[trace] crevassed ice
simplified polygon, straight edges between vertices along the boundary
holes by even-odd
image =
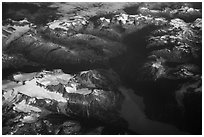
[[[43,87],[38,86],[37,83],[37,79],[32,79],[34,80],[28,81],[24,84],[26,85],[24,85],[14,88],[14,90],[18,91],[18,92],[26,95],[32,97],[36,97],[38,99],[48,99],[55,100],[59,102],[67,102],[67,101],[63,96],[62,94],[55,92],[51,92]]]
[[[14,110],[23,112],[28,113],[32,111],[37,112],[41,112],[41,109],[37,107],[36,107],[26,104],[26,100],[22,100],[20,103],[16,104],[15,105]]]

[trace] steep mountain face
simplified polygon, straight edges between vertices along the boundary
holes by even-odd
[[[2,51],[3,87],[3,134],[201,134],[202,130],[202,56],[202,3],[168,3],[163,3],[3,3]]]
[[[84,71],[74,75],[66,74],[59,70],[53,71],[44,71],[37,73],[33,73],[19,74],[13,75],[12,80],[5,80],[3,84],[3,123],[5,127],[14,127],[6,132],[13,134],[24,134],[22,130],[27,130],[25,128],[35,127],[30,131],[35,134],[58,134],[58,132],[64,132],[60,130],[64,124],[73,120],[74,119],[82,119],[87,121],[90,119],[95,119],[104,123],[112,124],[116,126],[114,123],[118,122],[121,119],[117,111],[122,101],[122,95],[117,90],[116,85],[118,84],[117,81],[112,81],[115,79],[106,78],[100,74],[102,72],[109,77],[111,77],[108,75],[114,73],[111,71],[106,71],[102,70],[96,71],[97,70]],[[44,121],[53,115],[58,115],[65,119],[67,116],[67,121],[62,121],[58,124],[56,120],[52,121],[48,120],[51,125],[48,124]],[[49,129],[42,129],[38,126],[44,126]],[[15,127],[19,125],[24,125],[19,129]],[[70,129],[71,134],[75,132],[75,130]],[[79,131],[77,130],[78,135],[81,127],[79,123]],[[70,130],[68,126],[66,130]],[[75,128],[71,126],[70,128]],[[112,77],[115,75],[111,75]],[[30,125],[29,127],[26,126]],[[51,131],[47,130],[50,129]]]

